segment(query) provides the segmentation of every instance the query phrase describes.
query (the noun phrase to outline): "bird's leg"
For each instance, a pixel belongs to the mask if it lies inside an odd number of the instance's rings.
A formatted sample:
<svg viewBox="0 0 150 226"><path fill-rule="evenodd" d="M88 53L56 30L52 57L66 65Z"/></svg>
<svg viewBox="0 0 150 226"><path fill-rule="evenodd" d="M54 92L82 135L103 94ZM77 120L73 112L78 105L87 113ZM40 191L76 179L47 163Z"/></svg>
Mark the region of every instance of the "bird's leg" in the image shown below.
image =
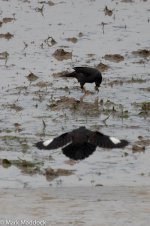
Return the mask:
<svg viewBox="0 0 150 226"><path fill-rule="evenodd" d="M86 95L86 93L84 93L80 98L80 103L83 103L83 100Z"/></svg>
<svg viewBox="0 0 150 226"><path fill-rule="evenodd" d="M99 86L96 85L95 88L96 91L99 92Z"/></svg>
<svg viewBox="0 0 150 226"><path fill-rule="evenodd" d="M86 94L87 91L86 90L84 87L84 84L81 84L82 93L83 92Z"/></svg>

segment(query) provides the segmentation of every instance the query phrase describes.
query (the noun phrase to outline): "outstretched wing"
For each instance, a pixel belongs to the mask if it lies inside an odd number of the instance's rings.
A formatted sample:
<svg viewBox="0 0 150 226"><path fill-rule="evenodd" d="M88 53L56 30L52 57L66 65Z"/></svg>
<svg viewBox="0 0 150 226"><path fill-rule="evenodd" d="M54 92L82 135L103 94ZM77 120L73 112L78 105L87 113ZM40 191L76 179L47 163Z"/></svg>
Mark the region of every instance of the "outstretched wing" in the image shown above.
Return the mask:
<svg viewBox="0 0 150 226"><path fill-rule="evenodd" d="M89 142L94 145L105 148L122 148L128 145L130 143L126 140L120 140L117 138L108 136L96 131L97 132L93 132L89 139Z"/></svg>
<svg viewBox="0 0 150 226"><path fill-rule="evenodd" d="M94 152L96 148L97 147L92 144L88 143L72 143L68 145L62 149L63 153L64 154L71 159L76 160L81 160L86 158Z"/></svg>
<svg viewBox="0 0 150 226"><path fill-rule="evenodd" d="M71 137L70 133L65 133L57 137L52 140L41 141L37 143L36 144L35 146L40 149L46 149L50 150L52 149L56 149L60 147L62 147L68 143L71 142Z"/></svg>

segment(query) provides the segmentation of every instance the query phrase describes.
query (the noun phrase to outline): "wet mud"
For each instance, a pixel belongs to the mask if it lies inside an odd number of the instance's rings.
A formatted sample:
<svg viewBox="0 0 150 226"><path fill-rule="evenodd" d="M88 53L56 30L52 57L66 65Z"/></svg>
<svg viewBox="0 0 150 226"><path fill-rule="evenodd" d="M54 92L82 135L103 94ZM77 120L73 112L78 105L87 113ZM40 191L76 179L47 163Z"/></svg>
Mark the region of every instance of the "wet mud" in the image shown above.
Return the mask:
<svg viewBox="0 0 150 226"><path fill-rule="evenodd" d="M23 189L5 189L0 190L0 198L1 204L0 208L1 214L1 222L5 225L8 219L13 223L17 219L18 224L22 222L30 224L35 222L42 225L60 225L67 226L65 225L81 226L85 225L89 226L94 225L102 225L107 226L114 225L119 226L120 224L125 225L137 225L135 226L149 225L150 216L149 215L149 208L150 196L149 187L133 187L135 186L127 187L119 187L110 186L106 187L98 186L96 187L75 187L71 189L64 187L51 188ZM16 208L14 208L14 203L15 201ZM3 207L7 205L7 209Z"/></svg>
<svg viewBox="0 0 150 226"><path fill-rule="evenodd" d="M19 195L16 202L20 207L20 202L27 197L28 189L33 189L32 194L42 187L53 189L57 188L56 195L62 195L62 190L67 186L66 197L69 189L74 190L73 197L79 196L83 207L73 199L73 204L71 195L65 198L62 217L57 220L58 214L48 223L54 225L84 225L100 225L99 221L98 212L92 211L95 216L95 221L88 221L91 211L97 206L100 211L103 225L115 225L113 218L118 220L116 225L145 225L149 225L149 200L146 191L142 189L150 186L150 170L149 166L150 152L150 100L149 96L150 86L150 58L149 35L150 26L149 1L137 1L121 0L85 1L81 0L73 1L20 1L2 0L0 5L0 125L0 177L1 199L7 206L2 216L10 216L17 213L8 207L14 200L14 189L26 189L21 200ZM90 157L82 161L71 161L61 153L61 149L49 151L38 151L34 144L42 139L51 139L63 133L79 127L84 126L92 130L96 130L121 139L127 139L130 143L126 148L119 150L106 150L98 148ZM63 74L71 70L74 66L88 66L95 67L102 72L103 80L98 94L94 89L94 84L85 84L86 94L82 93L78 82L74 79L62 78ZM87 199L94 193L89 189L103 188L97 195L96 200L100 199L104 195L104 210L93 197L91 202ZM37 205L38 197L33 196L33 208L30 212L32 216L39 214ZM58 203L63 201L62 197L53 202L55 212L59 209ZM82 191L83 187L90 190L85 202ZM65 220L65 208L70 210L71 217ZM122 200L126 200L130 210L121 206ZM24 209L17 211L25 211L24 216L30 216L27 210L28 205L24 205ZM76 218L77 214L83 213L84 219ZM46 211L52 210L47 202ZM137 197L138 205L135 205L135 197ZM135 194L132 193L132 185L135 189ZM116 194L116 203L112 198ZM115 206L115 212L109 205ZM40 201L43 209L44 201ZM125 189L122 195L121 188ZM118 195L114 192L119 189ZM79 191L74 188L80 187ZM88 202L89 207L85 208ZM48 194L44 200L48 198Z"/></svg>

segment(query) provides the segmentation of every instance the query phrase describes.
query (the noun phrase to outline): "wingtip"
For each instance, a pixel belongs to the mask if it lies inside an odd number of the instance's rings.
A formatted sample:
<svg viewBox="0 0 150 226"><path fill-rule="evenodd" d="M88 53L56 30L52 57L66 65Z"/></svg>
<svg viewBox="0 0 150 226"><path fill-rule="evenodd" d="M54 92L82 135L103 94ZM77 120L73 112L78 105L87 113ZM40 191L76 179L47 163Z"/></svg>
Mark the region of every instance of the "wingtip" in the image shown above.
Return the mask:
<svg viewBox="0 0 150 226"><path fill-rule="evenodd" d="M44 149L43 141L40 141L34 144L36 145L33 145L39 149Z"/></svg>
<svg viewBox="0 0 150 226"><path fill-rule="evenodd" d="M113 143L114 147L115 149L115 147L118 148L122 148L126 147L129 143L127 140L121 139L121 140L117 138L113 137L109 137L110 141Z"/></svg>
<svg viewBox="0 0 150 226"><path fill-rule="evenodd" d="M120 146L123 148L127 146L128 144L129 146L129 141L125 140L120 140Z"/></svg>

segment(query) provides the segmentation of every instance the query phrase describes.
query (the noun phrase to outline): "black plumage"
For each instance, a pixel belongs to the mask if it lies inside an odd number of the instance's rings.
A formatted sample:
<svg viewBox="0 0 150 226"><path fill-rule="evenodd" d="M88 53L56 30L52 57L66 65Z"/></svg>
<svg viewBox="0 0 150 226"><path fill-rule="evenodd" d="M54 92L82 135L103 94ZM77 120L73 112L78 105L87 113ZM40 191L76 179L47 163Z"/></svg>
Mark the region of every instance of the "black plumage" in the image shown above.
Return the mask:
<svg viewBox="0 0 150 226"><path fill-rule="evenodd" d="M102 76L99 70L95 68L87 67L73 67L74 71L70 73L63 75L63 77L69 77L76 78L80 84L81 89L84 91L85 91L84 87L85 83L95 83L95 90L99 91L99 88L102 81Z"/></svg>
<svg viewBox="0 0 150 226"><path fill-rule="evenodd" d="M116 138L105 135L97 131L93 131L89 130L84 127L79 127L78 129L74 129L73 131L65 133L55 138L51 141L49 140L45 141L41 141L37 143L36 142L36 147L40 149L46 149L50 150L55 149L62 147L62 151L65 155L71 159L77 160L81 160L86 158L90 155L95 151L97 146L110 149L113 148L122 148L128 145L128 141L124 140L120 140Z"/></svg>

